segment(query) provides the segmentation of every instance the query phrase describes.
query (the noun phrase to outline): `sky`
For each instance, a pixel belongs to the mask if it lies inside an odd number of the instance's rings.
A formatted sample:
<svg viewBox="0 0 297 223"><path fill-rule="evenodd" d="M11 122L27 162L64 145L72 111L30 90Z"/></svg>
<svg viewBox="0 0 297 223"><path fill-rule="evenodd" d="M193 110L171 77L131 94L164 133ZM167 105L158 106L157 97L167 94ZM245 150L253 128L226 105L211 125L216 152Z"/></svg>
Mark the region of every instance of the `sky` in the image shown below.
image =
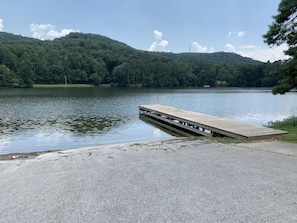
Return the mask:
<svg viewBox="0 0 297 223"><path fill-rule="evenodd" d="M277 9L281 0L83 0L8 0L0 0L0 31L44 40L58 38L73 32L77 32L99 34L124 43L136 49L151 51L162 51L175 53L194 52L210 53L215 52L232 52L264 62L286 59L283 51L288 48L284 45L271 48L265 44L262 36L268 31L268 27L273 21L272 16L277 14Z"/></svg>

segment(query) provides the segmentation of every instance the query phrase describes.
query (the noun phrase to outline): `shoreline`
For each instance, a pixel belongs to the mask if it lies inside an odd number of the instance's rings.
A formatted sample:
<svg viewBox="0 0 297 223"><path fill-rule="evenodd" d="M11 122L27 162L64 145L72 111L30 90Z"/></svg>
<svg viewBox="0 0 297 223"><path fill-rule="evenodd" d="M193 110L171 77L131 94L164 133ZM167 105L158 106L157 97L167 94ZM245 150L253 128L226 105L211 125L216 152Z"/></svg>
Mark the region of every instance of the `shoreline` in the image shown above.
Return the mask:
<svg viewBox="0 0 297 223"><path fill-rule="evenodd" d="M48 150L46 151L29 152L25 153L27 152L21 153L23 152L12 153L4 154L0 154L0 161L6 160L10 160L25 159L33 159L39 156L40 155L53 152L57 152L61 150Z"/></svg>
<svg viewBox="0 0 297 223"><path fill-rule="evenodd" d="M34 159L42 155L50 153L75 153L83 151L87 151L90 149L106 149L116 147L126 147L137 146L152 145L160 143L165 145L170 144L175 141L182 143L186 146L190 144L189 142L195 141L204 142L212 144L222 144L226 145L242 147L257 150L256 146L262 149L258 149L260 150L274 152L286 155L292 155L297 156L297 144L293 142L279 141L276 139L259 140L250 142L245 142L230 138L215 138L217 139L202 137L196 137L179 137L173 138L152 140L138 141L109 144L95 146L81 147L62 150L50 150L31 152L21 152L4 154L0 154L0 161L15 160L23 160ZM285 147L287 149L281 149ZM288 149L290 151L288 154Z"/></svg>
<svg viewBox="0 0 297 223"><path fill-rule="evenodd" d="M50 150L31 152L17 152L5 154L0 154L0 161L11 160L17 160L21 159L24 160L29 159L33 159L41 155L50 153L61 152L74 152L83 150L87 150L90 148L94 149L94 148L98 149L103 148L108 148L120 146L142 145L146 144L155 143L161 142L162 143L164 142L178 139L179 140L186 140L184 141L191 140L196 140L196 137L177 137L175 138L161 139L153 140L135 141L110 144L98 145L83 147L72 148L63 150Z"/></svg>

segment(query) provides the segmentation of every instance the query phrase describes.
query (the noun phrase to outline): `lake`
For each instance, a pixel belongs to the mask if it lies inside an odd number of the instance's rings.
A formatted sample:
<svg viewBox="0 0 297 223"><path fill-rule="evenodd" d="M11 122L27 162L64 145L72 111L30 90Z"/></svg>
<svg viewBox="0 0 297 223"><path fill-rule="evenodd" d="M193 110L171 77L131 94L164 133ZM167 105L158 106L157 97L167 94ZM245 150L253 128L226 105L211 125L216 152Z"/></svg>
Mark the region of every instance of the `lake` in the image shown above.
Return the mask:
<svg viewBox="0 0 297 223"><path fill-rule="evenodd" d="M139 119L138 106L148 104L161 104L221 117L258 125L265 125L269 122L283 119L297 114L297 92L291 92L284 95L272 95L270 89L214 88L193 89L195 88L181 89L121 88L56 88L8 89L0 88L0 154L19 152L28 152L50 150L61 150L99 145L148 140L163 139L175 137L173 134Z"/></svg>

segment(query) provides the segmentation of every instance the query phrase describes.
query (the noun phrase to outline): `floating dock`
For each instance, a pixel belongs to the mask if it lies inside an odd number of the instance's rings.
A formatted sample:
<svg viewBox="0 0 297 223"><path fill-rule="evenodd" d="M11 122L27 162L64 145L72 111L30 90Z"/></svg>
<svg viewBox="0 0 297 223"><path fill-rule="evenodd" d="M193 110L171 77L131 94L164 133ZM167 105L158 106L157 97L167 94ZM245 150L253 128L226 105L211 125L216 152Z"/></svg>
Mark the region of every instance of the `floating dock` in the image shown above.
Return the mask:
<svg viewBox="0 0 297 223"><path fill-rule="evenodd" d="M162 105L140 105L139 108L139 113L141 117L146 117L153 121L169 128L188 133L197 135L210 136L227 136L233 138L238 139L249 142L249 141L267 139L275 137L280 135L287 134L287 132L270 128L248 124L238 122L222 118L199 113L166 106Z"/></svg>

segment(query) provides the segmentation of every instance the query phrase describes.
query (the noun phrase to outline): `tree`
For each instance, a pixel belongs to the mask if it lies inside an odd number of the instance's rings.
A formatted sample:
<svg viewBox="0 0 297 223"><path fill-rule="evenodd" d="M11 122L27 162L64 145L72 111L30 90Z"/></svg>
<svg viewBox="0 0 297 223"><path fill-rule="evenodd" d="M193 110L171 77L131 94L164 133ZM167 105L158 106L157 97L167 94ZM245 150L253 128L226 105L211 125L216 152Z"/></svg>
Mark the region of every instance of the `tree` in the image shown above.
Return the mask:
<svg viewBox="0 0 297 223"><path fill-rule="evenodd" d="M33 65L28 54L26 52L20 59L19 72L18 72L20 77L21 77L23 82L21 84L22 87L29 87L29 88L33 86L34 80L35 79L34 76Z"/></svg>
<svg viewBox="0 0 297 223"><path fill-rule="evenodd" d="M0 87L18 87L20 81L16 74L7 67L4 65L0 65Z"/></svg>
<svg viewBox="0 0 297 223"><path fill-rule="evenodd" d="M64 37L46 41L37 40L0 32L0 81L0 86L23 87L32 87L33 83L53 84L64 83L65 75L68 83L88 83L96 85L105 84L115 84L119 86L171 87L191 87L207 85L232 86L244 87L261 86L273 87L279 79L271 71L280 66L281 62L265 64L251 59L245 58L233 53L226 53L222 52L210 54L196 53L183 53L179 54L150 52L136 50L124 44L99 35L74 33Z"/></svg>
<svg viewBox="0 0 297 223"><path fill-rule="evenodd" d="M264 42L271 46L274 45L288 44L289 48L285 53L287 55L291 57L288 60L284 62L278 71L278 74L282 77L278 85L273 88L273 94L284 94L292 89L297 87L297 2L294 0L282 0L279 5L278 10L278 15L273 16L274 21L269 27L268 32L263 36Z"/></svg>
<svg viewBox="0 0 297 223"><path fill-rule="evenodd" d="M97 74L99 73L92 73L89 78L89 81L93 83L95 86L99 86L102 80L102 78Z"/></svg>

